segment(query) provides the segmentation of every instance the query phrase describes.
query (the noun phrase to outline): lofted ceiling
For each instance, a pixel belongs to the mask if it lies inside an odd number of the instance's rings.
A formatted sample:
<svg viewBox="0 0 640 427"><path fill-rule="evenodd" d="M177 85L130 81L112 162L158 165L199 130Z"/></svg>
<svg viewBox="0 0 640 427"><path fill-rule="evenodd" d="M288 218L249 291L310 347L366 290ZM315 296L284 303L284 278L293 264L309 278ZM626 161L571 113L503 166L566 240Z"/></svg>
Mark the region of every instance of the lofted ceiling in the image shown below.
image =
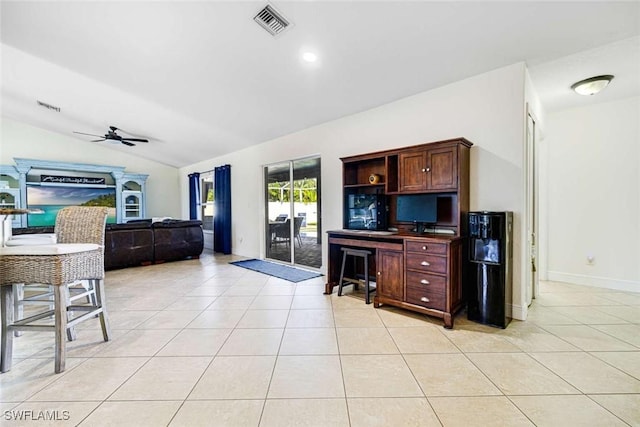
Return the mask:
<svg viewBox="0 0 640 427"><path fill-rule="evenodd" d="M574 81L599 74L616 74L613 84L597 97L600 101L640 95L640 3L601 1L538 2L276 1L270 3L293 24L275 38L252 20L267 3L260 1L175 1L163 2L133 1L110 2L34 1L25 2L3 1L0 6L2 53L2 115L77 139L78 144L101 144L72 131L103 135L111 124L127 131L127 136L149 138L152 142L131 147L111 143L109 147L177 167L217 156L517 62L525 62L547 112L598 101L593 97L580 97L567 89ZM318 61L306 64L300 57L305 50L317 53ZM38 106L36 99L60 107L58 113Z"/></svg>

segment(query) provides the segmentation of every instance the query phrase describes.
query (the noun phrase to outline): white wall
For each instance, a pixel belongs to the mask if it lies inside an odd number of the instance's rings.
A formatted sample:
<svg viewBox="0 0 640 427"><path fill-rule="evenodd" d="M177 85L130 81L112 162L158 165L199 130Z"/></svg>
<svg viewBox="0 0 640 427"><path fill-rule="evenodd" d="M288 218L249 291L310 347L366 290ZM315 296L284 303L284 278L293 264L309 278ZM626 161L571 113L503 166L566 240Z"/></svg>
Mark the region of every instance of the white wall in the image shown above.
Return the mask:
<svg viewBox="0 0 640 427"><path fill-rule="evenodd" d="M548 278L554 280L640 292L640 96L627 99L572 109L548 115L547 119L548 181ZM595 260L591 266L587 261L587 256L593 256Z"/></svg>
<svg viewBox="0 0 640 427"><path fill-rule="evenodd" d="M324 231L342 228L342 169L340 157L418 144L462 136L475 143L471 153L471 189L470 202L472 210L511 210L515 212L514 255L514 306L521 306L523 299L520 288L521 262L521 229L523 196L523 176L524 94L525 66L519 63L419 94L370 110L307 129L243 150L188 166L180 169L183 215L188 212L188 173L205 171L226 163L232 164L232 246L234 254L250 257L260 257L263 253L263 219L264 211L262 165L316 154L321 156L322 168L322 218ZM323 235L323 260L326 260L327 238ZM516 317L526 314L526 308L518 307L519 313Z"/></svg>
<svg viewBox="0 0 640 427"><path fill-rule="evenodd" d="M147 217L160 216L170 216L181 219L180 194L178 172L176 168L136 157L129 154L56 133L51 132L3 117L0 123L0 164L9 165L15 165L13 158L26 158L52 161L75 162L126 167L125 172L148 174L146 199Z"/></svg>

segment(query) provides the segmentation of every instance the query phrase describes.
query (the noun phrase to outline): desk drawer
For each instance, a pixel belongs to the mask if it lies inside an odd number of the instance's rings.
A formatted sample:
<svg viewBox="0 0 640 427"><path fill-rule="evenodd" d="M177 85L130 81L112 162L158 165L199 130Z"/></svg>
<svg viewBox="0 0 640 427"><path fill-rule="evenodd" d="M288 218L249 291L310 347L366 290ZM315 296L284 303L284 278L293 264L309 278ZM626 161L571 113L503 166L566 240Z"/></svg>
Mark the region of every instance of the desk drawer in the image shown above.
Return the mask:
<svg viewBox="0 0 640 427"><path fill-rule="evenodd" d="M406 278L406 284L411 287L424 289L424 291L445 293L446 287L446 276L441 276L433 275L425 273L413 271L407 271Z"/></svg>
<svg viewBox="0 0 640 427"><path fill-rule="evenodd" d="M447 274L447 257L413 253L407 253L407 264L405 268L428 272L438 273L443 274Z"/></svg>
<svg viewBox="0 0 640 427"><path fill-rule="evenodd" d="M407 241L406 244L407 252L426 253L432 254L447 255L447 245L443 243L437 243L414 241Z"/></svg>
<svg viewBox="0 0 640 427"><path fill-rule="evenodd" d="M416 287L407 285L406 292L406 298L407 302L425 307L443 311L445 310L446 298L446 293L426 291L424 286Z"/></svg>

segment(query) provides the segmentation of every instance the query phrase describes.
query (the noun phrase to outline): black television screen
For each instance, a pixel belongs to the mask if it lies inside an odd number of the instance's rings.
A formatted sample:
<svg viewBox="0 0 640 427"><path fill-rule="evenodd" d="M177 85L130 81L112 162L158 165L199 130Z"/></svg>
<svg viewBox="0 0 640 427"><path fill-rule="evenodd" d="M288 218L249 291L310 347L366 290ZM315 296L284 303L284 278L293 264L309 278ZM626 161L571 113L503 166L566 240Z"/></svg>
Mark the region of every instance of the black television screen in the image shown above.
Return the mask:
<svg viewBox="0 0 640 427"><path fill-rule="evenodd" d="M396 219L400 222L409 222L428 223L433 224L437 222L437 196L433 194L422 194L418 195L401 195L397 197L397 206Z"/></svg>

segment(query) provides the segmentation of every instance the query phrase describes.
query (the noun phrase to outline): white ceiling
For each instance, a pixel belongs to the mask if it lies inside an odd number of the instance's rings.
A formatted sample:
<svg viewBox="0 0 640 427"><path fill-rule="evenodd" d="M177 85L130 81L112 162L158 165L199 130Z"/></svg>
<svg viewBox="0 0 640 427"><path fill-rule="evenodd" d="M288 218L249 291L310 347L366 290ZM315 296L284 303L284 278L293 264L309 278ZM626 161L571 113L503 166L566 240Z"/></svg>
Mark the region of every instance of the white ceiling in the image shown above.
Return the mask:
<svg viewBox="0 0 640 427"><path fill-rule="evenodd" d="M520 61L526 62L546 111L640 94L640 2L536 2L274 1L270 3L294 24L275 39L252 20L266 1L177 1L169 2L130 1L120 2L83 2L57 1L1 2L2 77L2 115L79 139L78 144L92 144L72 130L103 135L111 124L131 134L151 138L151 143L128 148L117 143L111 147L177 167L210 158ZM599 74L616 74L613 84L597 97L580 97L567 89L574 81ZM299 59L304 50L313 50L320 58L312 65ZM59 114L37 106L36 99L61 107Z"/></svg>

